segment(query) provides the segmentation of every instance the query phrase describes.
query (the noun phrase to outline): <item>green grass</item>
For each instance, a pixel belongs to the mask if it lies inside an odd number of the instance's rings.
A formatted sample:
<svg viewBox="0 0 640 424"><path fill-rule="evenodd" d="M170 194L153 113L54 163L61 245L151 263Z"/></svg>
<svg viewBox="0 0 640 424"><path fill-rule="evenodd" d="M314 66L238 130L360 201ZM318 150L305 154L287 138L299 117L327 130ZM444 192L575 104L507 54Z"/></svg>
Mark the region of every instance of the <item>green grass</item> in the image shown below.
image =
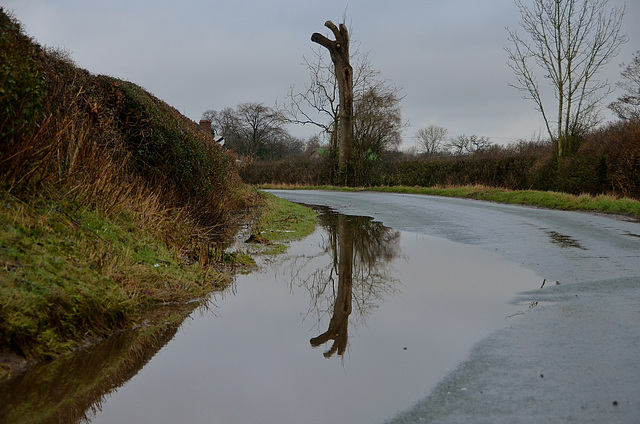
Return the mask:
<svg viewBox="0 0 640 424"><path fill-rule="evenodd" d="M242 253L228 253L214 249L195 252L199 263L191 263L184 251L174 252L154 233L140 228L134 219L125 212L113 217L106 217L95 211L81 206L39 197L27 203L3 192L0 196L0 351L12 351L31 359L51 357L74 349L83 344L106 336L119 329L133 327L158 305L181 303L204 297L213 290L222 288L231 280L230 270L247 269L253 264L252 258ZM264 204L252 230L269 241L267 253L278 253L286 247L282 242L303 237L315 229L315 211L270 195L264 195ZM176 223L176 231L186 230Z"/></svg>
<svg viewBox="0 0 640 424"><path fill-rule="evenodd" d="M117 219L105 217L96 212L75 205L56 202L39 198L27 204L5 193L0 198L0 348L17 352L29 358L41 358L69 351L87 339L102 337L120 328L134 325L145 310L157 304L184 301L206 295L213 286L228 278L197 266L189 266L181 262L180 257L149 231L140 230L132 219L121 213Z"/></svg>
<svg viewBox="0 0 640 424"><path fill-rule="evenodd" d="M276 196L264 192L264 206L259 217L253 225L253 235L263 238L270 243L283 242L302 238L314 231L316 224L316 213L309 208L285 200ZM276 243L272 249L272 253L277 253L283 249L284 245Z"/></svg>
<svg viewBox="0 0 640 424"><path fill-rule="evenodd" d="M414 194L431 195L450 197L466 198L512 204L525 205L551 209L569 210L622 215L640 220L640 201L628 198L621 198L605 195L594 196L588 195L573 195L565 193L528 190L517 191L479 186L435 187L408 187L404 186L357 188L347 188L331 186L302 187L292 186L263 185L259 188L268 189L308 189L350 191L371 191Z"/></svg>

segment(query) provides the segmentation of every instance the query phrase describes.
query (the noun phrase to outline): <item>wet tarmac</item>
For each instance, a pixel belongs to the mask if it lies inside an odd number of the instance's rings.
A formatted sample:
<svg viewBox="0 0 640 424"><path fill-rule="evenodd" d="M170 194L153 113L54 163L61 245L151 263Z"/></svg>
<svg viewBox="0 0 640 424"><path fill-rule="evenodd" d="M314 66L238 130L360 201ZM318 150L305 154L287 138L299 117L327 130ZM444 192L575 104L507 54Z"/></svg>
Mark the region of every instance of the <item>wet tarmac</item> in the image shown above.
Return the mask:
<svg viewBox="0 0 640 424"><path fill-rule="evenodd" d="M339 193L292 191L273 191L278 195L293 201L330 206L341 212L369 215L391 227L441 237L496 253L531 270L541 277L540 287L520 294L513 299L513 304L530 305L505 327L484 338L471 349L466 359L448 374L426 397L387 422L398 423L537 423L541 422L612 423L640 423L640 283L640 224L621 218L574 212L555 211L469 200L413 195L369 193Z"/></svg>

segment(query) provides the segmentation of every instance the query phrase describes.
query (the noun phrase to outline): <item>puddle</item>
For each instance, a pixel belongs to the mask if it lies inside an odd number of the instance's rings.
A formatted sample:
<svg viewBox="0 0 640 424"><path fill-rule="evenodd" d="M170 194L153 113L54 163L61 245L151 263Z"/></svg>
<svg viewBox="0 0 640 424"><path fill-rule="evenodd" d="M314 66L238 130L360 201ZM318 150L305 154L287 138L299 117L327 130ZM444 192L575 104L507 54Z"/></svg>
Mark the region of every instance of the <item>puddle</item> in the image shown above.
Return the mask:
<svg viewBox="0 0 640 424"><path fill-rule="evenodd" d="M127 381L110 384L92 407L77 403L92 423L219 422L223 423L344 422L382 422L424 398L441 379L469 354L472 345L516 318L527 306L510 304L517 292L538 289L541 279L532 272L481 249L429 236L394 230L368 218L322 213L317 231L305 240L292 243L288 251L269 262L259 273L238 276L232 290L211 298L214 309L194 311L158 353L144 355L145 361L133 367ZM33 392L40 383L31 381ZM20 392L29 397L28 387Z"/></svg>

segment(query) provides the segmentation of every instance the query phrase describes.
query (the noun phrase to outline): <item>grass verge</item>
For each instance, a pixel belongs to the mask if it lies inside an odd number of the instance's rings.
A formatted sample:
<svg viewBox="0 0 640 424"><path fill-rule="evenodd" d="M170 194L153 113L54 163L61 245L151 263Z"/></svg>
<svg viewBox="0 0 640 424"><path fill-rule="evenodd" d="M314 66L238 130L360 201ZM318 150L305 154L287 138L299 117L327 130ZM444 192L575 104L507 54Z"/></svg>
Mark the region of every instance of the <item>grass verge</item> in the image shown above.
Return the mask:
<svg viewBox="0 0 640 424"><path fill-rule="evenodd" d="M287 241L301 238L309 234L315 229L316 221L316 213L312 210L301 205L289 202L283 199L265 192L265 204L264 209L254 226L254 233L259 233L270 241Z"/></svg>
<svg viewBox="0 0 640 424"><path fill-rule="evenodd" d="M278 254L286 248L285 242L302 238L314 231L316 224L316 213L311 209L288 201L268 193L263 193L264 197L264 204L259 217L254 223L252 229L252 233L249 240L266 246L261 253L266 254Z"/></svg>
<svg viewBox="0 0 640 424"><path fill-rule="evenodd" d="M125 213L112 217L103 216L98 212L76 205L37 198L26 203L5 193L0 199L0 343L3 351L13 351L27 358L43 358L63 353L91 339L101 338L117 329L135 325L149 307L165 303L177 303L206 295L213 287L223 284L229 277L210 268L188 265L153 233L140 229L133 218Z"/></svg>
<svg viewBox="0 0 640 424"><path fill-rule="evenodd" d="M138 325L159 305L180 304L204 297L213 290L225 287L232 279L231 271L245 267L251 259L243 252L228 253L200 242L194 259L194 251L173 248L152 231L143 229L130 214L123 212L114 216L106 216L95 210L65 201L38 197L25 202L5 192L0 197L0 352L14 352L31 361L58 355L107 336L117 330ZM263 198L260 212L252 231L268 241L270 253L277 253L285 245L272 243L303 237L315 228L315 211L267 194ZM181 231L187 234L190 228L175 222L175 237L179 239ZM0 365L0 380L8 375L11 370Z"/></svg>
<svg viewBox="0 0 640 424"><path fill-rule="evenodd" d="M514 191L498 188L479 186L433 187L408 187L404 186L357 188L348 188L332 186L307 186L275 185L260 185L261 189L304 189L348 191L352 192L361 191L371 191L431 195L450 197L466 198L510 204L526 205L544 208L577 211L622 215L640 221L640 201L628 198L620 198L607 195L592 196L588 195L573 195L565 193L528 190Z"/></svg>

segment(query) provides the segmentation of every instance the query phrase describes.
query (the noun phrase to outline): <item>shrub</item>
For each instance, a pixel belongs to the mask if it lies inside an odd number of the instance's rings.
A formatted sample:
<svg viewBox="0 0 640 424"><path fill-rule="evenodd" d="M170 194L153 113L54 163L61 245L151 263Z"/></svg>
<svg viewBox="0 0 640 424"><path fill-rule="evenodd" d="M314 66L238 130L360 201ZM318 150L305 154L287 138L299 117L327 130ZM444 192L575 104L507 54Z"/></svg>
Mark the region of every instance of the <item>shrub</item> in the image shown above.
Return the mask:
<svg viewBox="0 0 640 424"><path fill-rule="evenodd" d="M306 158L298 156L293 156L275 161L260 161L247 164L240 169L239 173L245 183L252 184L264 184L273 183L299 185L311 185L315 186L329 184L332 182L331 173L332 168L330 161L323 158Z"/></svg>
<svg viewBox="0 0 640 424"><path fill-rule="evenodd" d="M0 123L0 138L3 142L3 150L12 145L15 140L30 130L39 116L43 106L45 97L44 80L39 63L39 59L42 52L38 46L33 44L29 38L22 33L19 23L11 16L0 10L0 52L0 111L2 115Z"/></svg>
<svg viewBox="0 0 640 424"><path fill-rule="evenodd" d="M598 130L589 135L579 154L586 157L598 158L598 166L597 170L604 179L602 192L610 192L617 195L640 199L640 121L620 121Z"/></svg>

